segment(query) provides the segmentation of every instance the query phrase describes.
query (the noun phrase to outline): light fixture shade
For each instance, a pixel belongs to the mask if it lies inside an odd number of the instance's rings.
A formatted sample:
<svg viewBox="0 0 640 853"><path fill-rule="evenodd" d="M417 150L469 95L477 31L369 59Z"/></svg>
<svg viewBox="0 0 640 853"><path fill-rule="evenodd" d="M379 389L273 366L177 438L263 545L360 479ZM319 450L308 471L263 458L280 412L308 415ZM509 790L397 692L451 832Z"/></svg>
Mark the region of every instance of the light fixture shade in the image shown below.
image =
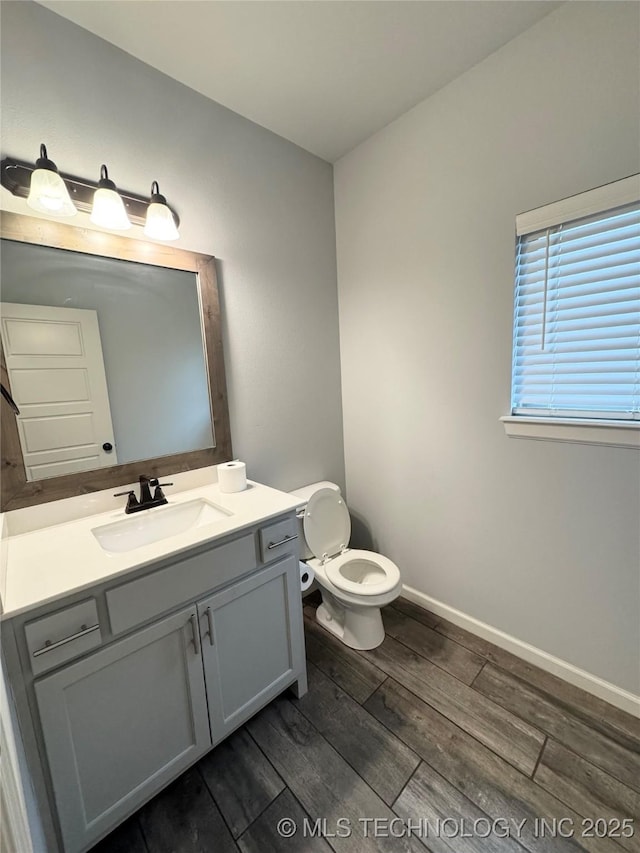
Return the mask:
<svg viewBox="0 0 640 853"><path fill-rule="evenodd" d="M101 168L101 178L95 192L90 220L94 225L110 230L125 230L132 227L123 200L118 194L114 183L108 177L107 169L104 164Z"/></svg>
<svg viewBox="0 0 640 853"><path fill-rule="evenodd" d="M131 227L131 223L127 215L124 203L116 191L104 188L98 188L95 193L90 221L94 224L109 230L125 230Z"/></svg>
<svg viewBox="0 0 640 853"><path fill-rule="evenodd" d="M179 234L171 211L167 205L158 203L151 203L148 208L146 222L144 229L144 234L149 238L161 241L172 241L179 238Z"/></svg>
<svg viewBox="0 0 640 853"><path fill-rule="evenodd" d="M41 145L40 150L41 156L36 162L36 168L32 173L27 205L36 211L59 217L67 217L74 216L77 212L64 181L58 173L55 163L48 159L45 145Z"/></svg>
<svg viewBox="0 0 640 853"><path fill-rule="evenodd" d="M150 202L147 212L146 220L144 231L145 236L160 241L172 241L179 238L179 234L173 214L167 204L164 196L160 194L158 184L154 181L151 188L151 195Z"/></svg>

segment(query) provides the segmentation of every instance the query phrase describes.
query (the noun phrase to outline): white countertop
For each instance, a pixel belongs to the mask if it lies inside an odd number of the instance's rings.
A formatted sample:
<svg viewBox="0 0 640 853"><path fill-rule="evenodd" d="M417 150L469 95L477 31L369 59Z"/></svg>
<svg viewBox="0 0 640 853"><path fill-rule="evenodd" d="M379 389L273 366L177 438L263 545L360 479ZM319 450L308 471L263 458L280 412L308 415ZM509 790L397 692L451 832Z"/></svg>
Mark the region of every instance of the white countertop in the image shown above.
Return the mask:
<svg viewBox="0 0 640 853"><path fill-rule="evenodd" d="M3 536L4 581L2 595L2 619L8 618L127 573L165 558L179 555L203 543L212 541L296 508L301 500L295 496L250 481L247 490L231 494L222 493L215 482L167 496L170 506L201 498L233 514L125 553L109 553L103 550L92 532L92 528L137 516L125 516L124 507L66 521L39 529ZM160 512L166 507L159 507L142 513ZM4 524L4 533L11 530L11 525Z"/></svg>

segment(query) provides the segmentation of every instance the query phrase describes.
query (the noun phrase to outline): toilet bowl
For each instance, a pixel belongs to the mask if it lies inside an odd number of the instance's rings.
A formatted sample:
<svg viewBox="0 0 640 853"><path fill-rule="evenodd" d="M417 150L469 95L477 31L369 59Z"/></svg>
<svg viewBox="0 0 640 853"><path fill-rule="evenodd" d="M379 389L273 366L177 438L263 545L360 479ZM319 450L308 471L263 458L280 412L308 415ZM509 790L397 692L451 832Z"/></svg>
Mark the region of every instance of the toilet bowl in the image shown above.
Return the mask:
<svg viewBox="0 0 640 853"><path fill-rule="evenodd" d="M322 602L316 612L317 621L351 648L363 650L372 649L381 644L385 635L380 609L399 596L401 589L400 571L391 560L375 552L348 548L351 526L349 512L337 486L327 482L321 482L293 491L302 500L298 509L302 555L313 570L321 590Z"/></svg>

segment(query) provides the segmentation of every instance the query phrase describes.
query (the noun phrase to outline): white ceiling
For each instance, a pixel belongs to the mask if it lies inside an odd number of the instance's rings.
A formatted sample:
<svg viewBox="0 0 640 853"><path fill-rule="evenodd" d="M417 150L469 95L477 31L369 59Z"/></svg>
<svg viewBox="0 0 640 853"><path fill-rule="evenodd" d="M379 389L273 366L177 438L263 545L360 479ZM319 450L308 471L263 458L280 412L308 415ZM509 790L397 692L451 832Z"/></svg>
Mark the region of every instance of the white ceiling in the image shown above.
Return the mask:
<svg viewBox="0 0 640 853"><path fill-rule="evenodd" d="M297 0L290 2L227 0L39 0L45 6L103 38L186 85L332 163L356 145L480 61L561 4L547 0Z"/></svg>

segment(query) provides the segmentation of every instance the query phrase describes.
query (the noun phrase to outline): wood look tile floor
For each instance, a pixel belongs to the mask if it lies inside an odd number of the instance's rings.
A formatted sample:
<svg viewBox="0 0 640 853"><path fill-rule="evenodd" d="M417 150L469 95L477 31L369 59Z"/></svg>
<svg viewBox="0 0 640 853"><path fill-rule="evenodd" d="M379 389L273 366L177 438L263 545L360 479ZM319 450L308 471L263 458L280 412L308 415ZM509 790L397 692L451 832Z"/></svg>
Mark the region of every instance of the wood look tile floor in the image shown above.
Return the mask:
<svg viewBox="0 0 640 853"><path fill-rule="evenodd" d="M341 644L314 621L314 602L304 607L310 692L300 700L284 693L94 848L92 853L241 853L405 851L440 853L603 853L640 852L640 721L401 598L382 612L388 637L376 651L358 653ZM290 838L281 837L277 827L282 819L292 819L299 830ZM319 831L304 836L305 825Z"/></svg>

